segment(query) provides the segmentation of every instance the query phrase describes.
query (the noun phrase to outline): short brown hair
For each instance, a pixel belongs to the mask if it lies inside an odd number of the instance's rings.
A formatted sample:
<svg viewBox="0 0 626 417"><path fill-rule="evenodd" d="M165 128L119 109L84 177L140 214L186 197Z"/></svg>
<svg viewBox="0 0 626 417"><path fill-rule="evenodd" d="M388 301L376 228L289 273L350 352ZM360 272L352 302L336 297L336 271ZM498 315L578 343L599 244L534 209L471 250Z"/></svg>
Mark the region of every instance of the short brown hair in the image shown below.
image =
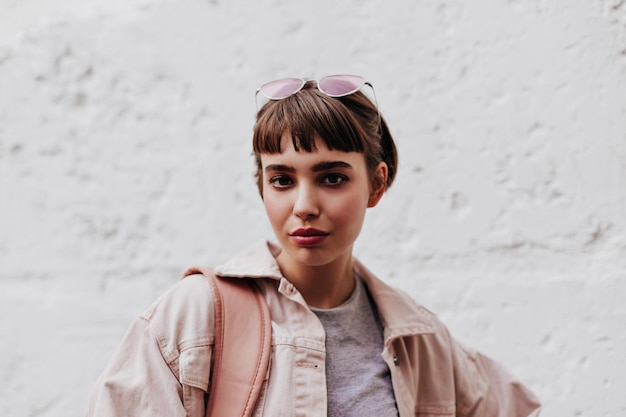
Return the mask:
<svg viewBox="0 0 626 417"><path fill-rule="evenodd" d="M374 104L360 91L343 97L333 98L319 91L316 87L315 81L308 81L300 92L283 99L269 101L258 111L253 136L253 150L257 165L256 178L259 191L262 195L262 167L260 155L264 153L273 154L281 152L281 139L285 133L291 134L295 150L314 151L316 134L320 137L329 149L347 152L359 152L364 153L373 189L383 185L387 188L392 184L397 170L398 158L395 144L385 121ZM388 176L385 184L377 184L372 176L375 169L381 161L388 165Z"/></svg>

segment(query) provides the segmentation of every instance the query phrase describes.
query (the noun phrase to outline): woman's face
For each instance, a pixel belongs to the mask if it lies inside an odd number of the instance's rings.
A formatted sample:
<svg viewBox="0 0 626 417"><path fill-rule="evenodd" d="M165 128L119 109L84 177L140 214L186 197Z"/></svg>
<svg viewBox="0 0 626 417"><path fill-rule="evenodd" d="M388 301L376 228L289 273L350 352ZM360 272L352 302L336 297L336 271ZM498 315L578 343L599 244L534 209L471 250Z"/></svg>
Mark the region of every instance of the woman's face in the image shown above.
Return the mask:
<svg viewBox="0 0 626 417"><path fill-rule="evenodd" d="M353 244L360 232L364 219L366 208L376 205L383 191L372 194L369 177L363 153L330 150L320 138L316 139L315 143L317 150L313 152L295 151L290 134L285 134L282 139L282 154L261 154L263 190L263 199L267 214L277 238L289 262L294 262L307 266L320 266L329 264L341 257L351 255ZM386 176L386 165L382 162L380 168Z"/></svg>

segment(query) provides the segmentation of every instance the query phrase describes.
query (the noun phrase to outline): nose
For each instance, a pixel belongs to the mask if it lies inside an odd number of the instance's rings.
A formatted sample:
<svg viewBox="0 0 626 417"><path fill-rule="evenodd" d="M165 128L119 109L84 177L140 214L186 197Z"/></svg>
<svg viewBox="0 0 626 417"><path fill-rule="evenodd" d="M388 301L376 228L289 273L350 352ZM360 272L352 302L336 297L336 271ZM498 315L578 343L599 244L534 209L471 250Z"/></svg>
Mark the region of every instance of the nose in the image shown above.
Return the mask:
<svg viewBox="0 0 626 417"><path fill-rule="evenodd" d="M306 184L300 184L296 191L296 198L294 202L293 211L294 215L304 220L313 217L319 216L320 212L318 197L313 186Z"/></svg>

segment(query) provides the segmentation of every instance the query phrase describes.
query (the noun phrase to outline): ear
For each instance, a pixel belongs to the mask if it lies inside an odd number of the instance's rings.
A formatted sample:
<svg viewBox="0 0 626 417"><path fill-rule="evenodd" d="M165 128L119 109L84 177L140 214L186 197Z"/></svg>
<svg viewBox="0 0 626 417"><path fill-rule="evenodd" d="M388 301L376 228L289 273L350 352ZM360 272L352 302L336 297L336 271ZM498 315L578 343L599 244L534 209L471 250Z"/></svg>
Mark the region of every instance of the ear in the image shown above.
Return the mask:
<svg viewBox="0 0 626 417"><path fill-rule="evenodd" d="M375 171L372 180L372 188L368 202L368 209L376 206L382 197L386 189L387 180L388 176L388 165L384 162L380 162Z"/></svg>

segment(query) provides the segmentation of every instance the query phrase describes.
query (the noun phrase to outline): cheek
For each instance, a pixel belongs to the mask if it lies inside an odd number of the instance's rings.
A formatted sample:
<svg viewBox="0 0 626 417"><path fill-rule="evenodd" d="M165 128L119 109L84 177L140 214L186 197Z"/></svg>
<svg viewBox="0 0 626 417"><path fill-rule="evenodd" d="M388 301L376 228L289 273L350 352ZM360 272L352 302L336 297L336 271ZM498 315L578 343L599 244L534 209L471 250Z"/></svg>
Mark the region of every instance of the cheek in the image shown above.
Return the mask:
<svg viewBox="0 0 626 417"><path fill-rule="evenodd" d="M367 206L367 201L361 194L354 194L341 199L331 200L332 202L328 208L333 214L334 219L343 223L349 223L351 222L360 223L365 214Z"/></svg>
<svg viewBox="0 0 626 417"><path fill-rule="evenodd" d="M284 218L289 216L290 210L289 206L287 203L286 199L277 198L275 194L271 192L263 192L263 203L268 217L271 223L274 224L277 222L284 220Z"/></svg>

